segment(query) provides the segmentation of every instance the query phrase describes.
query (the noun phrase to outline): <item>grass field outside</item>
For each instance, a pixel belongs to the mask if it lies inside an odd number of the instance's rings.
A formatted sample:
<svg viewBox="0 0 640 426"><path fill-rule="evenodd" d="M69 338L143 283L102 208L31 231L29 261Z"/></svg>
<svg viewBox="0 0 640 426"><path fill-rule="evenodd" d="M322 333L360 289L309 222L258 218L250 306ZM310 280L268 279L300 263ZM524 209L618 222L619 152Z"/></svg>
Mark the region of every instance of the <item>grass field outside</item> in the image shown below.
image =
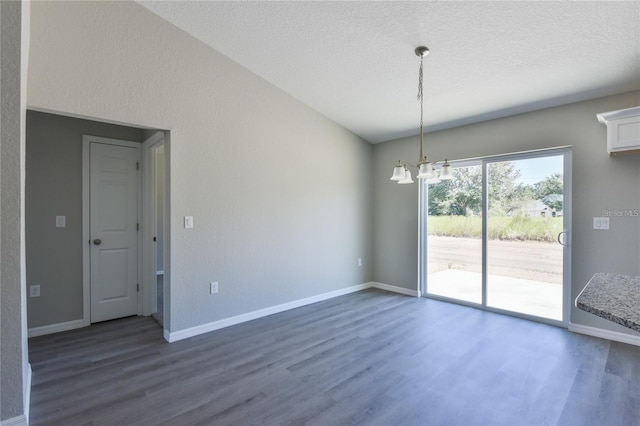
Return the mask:
<svg viewBox="0 0 640 426"><path fill-rule="evenodd" d="M563 217L557 217L546 218L540 217L530 217L523 215L515 216L497 216L489 217L488 239L555 242L558 234L563 231ZM427 221L428 235L475 238L480 238L482 234L482 217L478 216L429 216Z"/></svg>

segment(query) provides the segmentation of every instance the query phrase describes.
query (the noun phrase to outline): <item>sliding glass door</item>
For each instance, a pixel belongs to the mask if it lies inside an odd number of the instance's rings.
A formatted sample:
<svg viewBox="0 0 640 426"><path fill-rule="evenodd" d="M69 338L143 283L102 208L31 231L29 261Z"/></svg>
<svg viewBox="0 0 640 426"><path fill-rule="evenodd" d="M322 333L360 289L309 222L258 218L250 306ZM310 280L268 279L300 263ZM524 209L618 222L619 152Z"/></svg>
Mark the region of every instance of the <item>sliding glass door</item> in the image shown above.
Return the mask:
<svg viewBox="0 0 640 426"><path fill-rule="evenodd" d="M488 162L488 210L487 227L488 233L487 246L487 306L555 320L562 321L563 281L563 245L557 240L564 229L564 168L563 154L510 161Z"/></svg>
<svg viewBox="0 0 640 426"><path fill-rule="evenodd" d="M428 194L427 245L427 258L428 294L479 304L482 304L482 260L482 164L478 162L454 165L454 179L442 181L438 184L429 186Z"/></svg>
<svg viewBox="0 0 640 426"><path fill-rule="evenodd" d="M424 191L422 210L426 216L426 224L423 228L425 273L421 274L425 295L552 322L566 323L568 307L569 258L570 200L570 149L555 149L544 151L496 157L454 164L454 179L430 185Z"/></svg>

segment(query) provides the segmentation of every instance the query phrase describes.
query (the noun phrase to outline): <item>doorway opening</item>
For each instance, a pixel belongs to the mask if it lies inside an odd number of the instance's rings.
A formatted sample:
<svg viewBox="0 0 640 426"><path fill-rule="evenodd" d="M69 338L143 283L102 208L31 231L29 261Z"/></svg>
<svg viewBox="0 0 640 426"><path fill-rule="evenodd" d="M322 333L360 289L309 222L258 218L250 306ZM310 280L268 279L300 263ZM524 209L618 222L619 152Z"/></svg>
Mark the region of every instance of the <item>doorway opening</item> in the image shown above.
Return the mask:
<svg viewBox="0 0 640 426"><path fill-rule="evenodd" d="M121 281L134 285L137 299L133 313L129 308L122 315L150 315L153 310L150 293L152 287L146 275L151 275L156 283L156 265L150 267L148 259L155 248L155 243L150 239L158 234L148 230L148 202L145 198L150 191L146 180L147 164L145 158L148 149L143 142L159 131L125 124L94 120L69 114L63 115L45 111L27 110L27 122L25 212L26 216L27 284L33 291L27 301L28 337L55 333L91 325L91 299L89 250L102 249L103 272L130 277L129 268L109 267L109 263L126 258L129 263L136 262L124 254L128 250L109 248L108 244L114 243L120 217L112 211L107 211L106 231L110 234L108 238L91 237L85 227L89 222L85 215L91 199L84 187L90 185L85 169L89 157L84 154L83 141L86 136L93 135L95 139L128 141L131 149L140 153L139 172L141 182L137 204L135 227L140 239L137 256L143 264L133 274L138 279ZM94 202L100 201L109 210L111 203L106 201L117 197L119 190L127 186L125 181L117 182L117 173L112 173L111 182L104 187L105 197L94 197ZM103 301L116 302L122 298L123 288L107 287L101 296ZM167 274L168 231L163 229L163 252L164 290L170 285ZM109 175L118 168L118 154L107 155L101 167L106 168ZM166 165L169 157L169 132L159 132L164 138L163 151ZM163 186L163 220L168 217L168 185ZM168 176L169 170L165 165L164 176ZM114 145L102 142L101 147ZM164 296L165 309L169 302ZM102 320L95 317L94 322Z"/></svg>
<svg viewBox="0 0 640 426"><path fill-rule="evenodd" d="M148 233L147 238L153 242L153 252L148 260L150 264L148 270L154 272L149 274L148 278L150 298L150 308L151 316L162 326L164 325L165 311L165 274L164 270L165 260L165 206L165 133L159 131L145 140L143 144L145 150L146 176L148 192L148 203L150 207L148 217L149 225L147 229Z"/></svg>
<svg viewBox="0 0 640 426"><path fill-rule="evenodd" d="M569 241L571 202L571 153L569 147L548 150L499 156L452 163L454 179L423 187L421 209L426 223L421 237L425 240L420 264L425 266L421 285L425 296L442 299L564 326L568 323L570 270L570 250Z"/></svg>
<svg viewBox="0 0 640 426"><path fill-rule="evenodd" d="M169 282L164 273L168 269L167 242L168 202L166 140L164 131L147 131L152 135L147 137L140 143L134 143L85 135L83 176L84 240L88 241L90 247L85 246L84 255L84 325L103 320L132 315L153 316L164 329L168 310L168 290ZM102 303L123 300L135 292L136 307L125 314L113 312L106 317L98 317L93 314L96 309L94 301L99 293L99 288L94 286L94 279L105 275L106 271L123 271L123 265L107 265L103 267L96 262L93 255L97 245L103 246L102 238L95 236L95 217L106 217L105 211L115 217L122 217L125 211L134 209L130 204L126 209L117 207L128 202L110 202L100 193L94 192L93 174L96 167L92 159L93 145L102 146L137 148L136 167L138 194L136 205L136 223L127 225L128 228L134 229L137 240L137 274L135 278L135 285L123 279L114 279L112 286L115 290L107 294L107 300ZM116 193L123 187L117 183L113 185L113 172L105 179L107 187L114 188ZM92 208L96 202L100 203L104 207L95 215ZM107 156L101 162L108 165L113 162L113 156ZM132 255L125 264L131 269L134 259ZM110 253L121 254L125 251L120 247ZM118 227L107 221L110 232ZM100 240L99 245L94 241Z"/></svg>

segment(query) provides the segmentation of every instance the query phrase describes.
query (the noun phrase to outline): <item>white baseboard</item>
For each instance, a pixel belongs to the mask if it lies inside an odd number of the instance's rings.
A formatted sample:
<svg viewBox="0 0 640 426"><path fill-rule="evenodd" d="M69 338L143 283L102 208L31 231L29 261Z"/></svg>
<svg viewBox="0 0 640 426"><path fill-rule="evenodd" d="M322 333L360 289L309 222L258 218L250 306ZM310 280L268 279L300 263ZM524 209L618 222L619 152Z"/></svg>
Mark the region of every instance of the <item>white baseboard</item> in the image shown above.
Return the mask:
<svg viewBox="0 0 640 426"><path fill-rule="evenodd" d="M221 320L174 332L164 329L164 337L167 342L173 342L234 325L244 322L303 306L373 287L387 291L393 292L415 297L419 297L420 293L417 291L386 284L374 282L370 282L361 284L322 294L255 311ZM84 327L88 325L81 319L72 321L44 326L31 328L28 331L28 337L33 337L56 333Z"/></svg>
<svg viewBox="0 0 640 426"><path fill-rule="evenodd" d="M28 426L28 422L26 417L24 414L22 415L1 421L0 422L0 426Z"/></svg>
<svg viewBox="0 0 640 426"><path fill-rule="evenodd" d="M637 346L640 346L640 334L634 336L629 334L606 330L594 327L587 326L571 323L569 323L568 328L569 331L592 336L629 344Z"/></svg>
<svg viewBox="0 0 640 426"><path fill-rule="evenodd" d="M56 333L84 327L85 326L84 319L60 323L37 327L31 328L28 329L28 337L33 337Z"/></svg>
<svg viewBox="0 0 640 426"><path fill-rule="evenodd" d="M376 288L387 291L392 292L398 293L414 297L420 297L421 293L417 290L413 290L387 284L375 282L371 282L370 285L371 287Z"/></svg>
<svg viewBox="0 0 640 426"><path fill-rule="evenodd" d="M169 332L165 330L165 339L169 342L173 342L192 337L205 333L256 319L325 300L366 289L371 287L373 283L366 283L357 285L326 293L278 305L244 314L209 323L173 332Z"/></svg>
<svg viewBox="0 0 640 426"><path fill-rule="evenodd" d="M29 413L30 405L31 387L32 379L32 371L31 364L27 362L27 376L25 386L23 390L23 408L24 414L8 419L0 421L0 426L28 426Z"/></svg>

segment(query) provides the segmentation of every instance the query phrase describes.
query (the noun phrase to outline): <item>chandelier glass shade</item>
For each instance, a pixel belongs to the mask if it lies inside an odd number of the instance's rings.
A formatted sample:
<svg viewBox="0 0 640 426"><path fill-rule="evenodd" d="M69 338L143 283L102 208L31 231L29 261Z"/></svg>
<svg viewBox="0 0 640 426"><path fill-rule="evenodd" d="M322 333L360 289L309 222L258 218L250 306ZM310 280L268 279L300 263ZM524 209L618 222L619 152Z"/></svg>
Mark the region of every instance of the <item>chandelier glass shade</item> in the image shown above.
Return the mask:
<svg viewBox="0 0 640 426"><path fill-rule="evenodd" d="M416 164L400 160L394 168L390 180L399 182L397 184L407 184L414 183L411 174L410 168L417 168L417 173L416 178L428 184L435 183L453 178L450 165L447 159L433 163L429 161L424 153L424 146L423 115L424 111L423 104L423 65L424 57L428 55L429 49L424 46L420 46L415 49L415 54L420 57L420 63L418 85L418 93L417 98L420 104L420 146L419 159ZM439 171L434 168L434 164L443 163Z"/></svg>

